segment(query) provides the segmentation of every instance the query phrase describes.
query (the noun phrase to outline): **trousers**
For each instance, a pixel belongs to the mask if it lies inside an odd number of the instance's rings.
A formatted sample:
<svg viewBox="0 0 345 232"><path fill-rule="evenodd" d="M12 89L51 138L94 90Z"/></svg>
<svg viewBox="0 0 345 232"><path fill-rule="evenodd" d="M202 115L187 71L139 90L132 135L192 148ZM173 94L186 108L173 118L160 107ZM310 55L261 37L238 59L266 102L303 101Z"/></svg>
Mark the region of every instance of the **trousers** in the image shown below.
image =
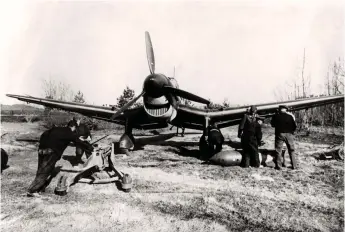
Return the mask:
<svg viewBox="0 0 345 232"><path fill-rule="evenodd" d="M284 143L286 144L291 161L292 165L292 169L297 169L298 167L297 158L295 154L294 135L290 133L276 133L275 138L275 148L277 157L276 158L276 166L277 168L281 168L282 166L282 159L283 161L282 152Z"/></svg>
<svg viewBox="0 0 345 232"><path fill-rule="evenodd" d="M251 166L256 167L260 167L260 161L259 157L258 144L257 140L255 136L243 136L241 140L241 144L243 151L242 167L247 167Z"/></svg>
<svg viewBox="0 0 345 232"><path fill-rule="evenodd" d="M29 187L28 192L32 193L37 192L44 191L46 187L47 187L54 176L54 172L56 163L60 158L53 150L49 149L40 149L38 153L38 166L36 176L35 178Z"/></svg>

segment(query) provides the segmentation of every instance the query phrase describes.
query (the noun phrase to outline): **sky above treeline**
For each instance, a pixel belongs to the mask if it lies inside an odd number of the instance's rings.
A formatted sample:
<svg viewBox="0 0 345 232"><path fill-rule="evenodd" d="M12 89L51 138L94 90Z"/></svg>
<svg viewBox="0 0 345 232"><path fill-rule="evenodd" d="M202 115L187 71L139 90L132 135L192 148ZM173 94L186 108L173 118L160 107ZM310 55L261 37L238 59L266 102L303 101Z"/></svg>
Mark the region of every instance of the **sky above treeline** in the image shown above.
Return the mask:
<svg viewBox="0 0 345 232"><path fill-rule="evenodd" d="M141 91L144 78L149 74L146 56L144 31L150 32L156 59L156 71L171 77L174 73L180 88L220 103L226 98L231 104L250 104L277 101L275 92L288 82L301 77L303 54L305 48L305 66L304 75L311 78L311 93L319 93L323 91L327 71L333 62L344 58L345 22L343 1L228 1L5 1L1 3L1 15L2 33L6 35L1 42L1 91L0 102L5 105L19 102L4 96L8 93L44 97L42 85L44 79L50 79L68 84L72 90L83 92L88 104L115 104L117 98L126 86L133 88L138 95Z"/></svg>

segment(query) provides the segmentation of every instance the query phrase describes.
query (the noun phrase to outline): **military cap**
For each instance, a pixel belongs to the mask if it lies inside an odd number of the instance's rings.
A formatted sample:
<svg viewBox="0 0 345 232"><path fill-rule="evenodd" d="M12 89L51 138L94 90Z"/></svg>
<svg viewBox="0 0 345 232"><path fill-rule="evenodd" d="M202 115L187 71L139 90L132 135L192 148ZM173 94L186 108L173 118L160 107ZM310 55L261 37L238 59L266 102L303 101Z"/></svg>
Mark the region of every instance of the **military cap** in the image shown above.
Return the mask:
<svg viewBox="0 0 345 232"><path fill-rule="evenodd" d="M249 108L249 112L252 113L258 112L257 111L257 107L253 105Z"/></svg>
<svg viewBox="0 0 345 232"><path fill-rule="evenodd" d="M279 109L280 109L284 108L288 110L289 109L287 105L279 105Z"/></svg>

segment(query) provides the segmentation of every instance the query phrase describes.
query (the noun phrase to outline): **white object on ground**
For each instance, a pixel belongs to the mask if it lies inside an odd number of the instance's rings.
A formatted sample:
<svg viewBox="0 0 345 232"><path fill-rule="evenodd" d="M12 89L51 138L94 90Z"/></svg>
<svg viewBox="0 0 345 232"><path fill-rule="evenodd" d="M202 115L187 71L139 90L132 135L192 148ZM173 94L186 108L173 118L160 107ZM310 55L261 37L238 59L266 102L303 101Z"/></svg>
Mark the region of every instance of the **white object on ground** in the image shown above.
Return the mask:
<svg viewBox="0 0 345 232"><path fill-rule="evenodd" d="M255 178L253 179L260 180L258 181L263 180L272 181L273 183L274 179L272 177L262 176L258 175L260 174L255 173L255 174L250 175Z"/></svg>

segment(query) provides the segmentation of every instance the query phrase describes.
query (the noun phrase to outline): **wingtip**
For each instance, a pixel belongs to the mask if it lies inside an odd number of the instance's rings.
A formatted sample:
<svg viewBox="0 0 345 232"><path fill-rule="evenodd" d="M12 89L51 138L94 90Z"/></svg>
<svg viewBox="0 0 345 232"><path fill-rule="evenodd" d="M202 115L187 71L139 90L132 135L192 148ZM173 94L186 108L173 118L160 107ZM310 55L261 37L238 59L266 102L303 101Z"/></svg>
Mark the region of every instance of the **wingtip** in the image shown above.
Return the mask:
<svg viewBox="0 0 345 232"><path fill-rule="evenodd" d="M17 95L11 94L6 94L7 97L15 98L16 96Z"/></svg>
<svg viewBox="0 0 345 232"><path fill-rule="evenodd" d="M29 97L32 97L30 96L25 96L13 94L6 94L6 96L12 98L21 99Z"/></svg>

